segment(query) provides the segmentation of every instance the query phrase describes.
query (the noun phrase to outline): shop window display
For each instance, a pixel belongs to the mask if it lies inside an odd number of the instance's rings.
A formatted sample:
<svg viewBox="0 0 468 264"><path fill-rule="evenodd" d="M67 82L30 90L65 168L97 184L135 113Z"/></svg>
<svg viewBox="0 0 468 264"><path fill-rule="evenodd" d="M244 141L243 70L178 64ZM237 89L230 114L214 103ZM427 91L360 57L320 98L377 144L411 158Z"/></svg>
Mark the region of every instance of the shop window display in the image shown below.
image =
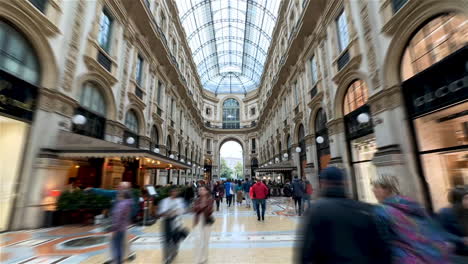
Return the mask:
<svg viewBox="0 0 468 264"><path fill-rule="evenodd" d="M401 68L402 88L406 104L406 108L412 126L420 164L432 203L432 207L437 210L448 205L447 194L455 186L468 184L468 88L468 78L466 60L468 56L468 20L465 16L450 14L444 14L430 20L417 31L409 42L401 62Z"/></svg>
<svg viewBox="0 0 468 264"><path fill-rule="evenodd" d="M367 104L368 98L368 89L366 83L362 80L354 80L350 85L344 97L343 111L345 115L344 117L346 129L346 137L348 142L348 146L351 157L350 161L354 176L354 185L355 197L362 201L374 203L377 202L375 197L372 192L371 180L378 175L375 165L371 162L376 151L375 134L374 136L372 121L370 118L371 114L369 105ZM361 123L357 117L363 114L367 115L369 118L368 122Z"/></svg>

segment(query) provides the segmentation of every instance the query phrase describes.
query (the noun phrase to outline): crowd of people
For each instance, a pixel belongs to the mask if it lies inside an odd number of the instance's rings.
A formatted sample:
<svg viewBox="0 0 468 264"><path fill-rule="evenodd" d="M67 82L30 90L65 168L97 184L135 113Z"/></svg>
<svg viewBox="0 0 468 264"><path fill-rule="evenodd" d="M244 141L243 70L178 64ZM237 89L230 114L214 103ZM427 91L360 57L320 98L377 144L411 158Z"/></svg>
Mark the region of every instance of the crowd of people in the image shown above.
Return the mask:
<svg viewBox="0 0 468 264"><path fill-rule="evenodd" d="M293 203L297 215L302 217L302 224L298 231L299 242L296 246L295 263L387 263L410 264L468 263L468 186L456 187L450 194L449 200L453 206L441 209L436 215L429 215L421 205L409 198L400 195L397 177L382 176L372 182L375 196L379 202L379 205L365 203L349 198L347 190L347 181L342 171L334 166L323 170L319 176L320 188L319 198L312 201L313 188L309 181L295 176L293 180L284 184L281 191ZM193 231L199 235L195 250L196 263L207 263L211 227L215 220L212 212L220 210L220 205L225 201L227 209L236 205L251 208L255 211L259 222L265 221L266 200L271 194L271 184L263 180L253 178L242 180L232 180L207 182L201 181L180 186L169 184L169 196L158 202L156 216L160 219L164 233L163 248L163 263L171 263L177 254L179 245L188 235L190 231L182 224L181 215L193 212ZM93 188L89 191L112 197L114 201L111 212L112 226L112 239L111 243L112 257L115 263L122 263L124 259L134 257L130 251L126 233L136 209L135 205L139 200L132 196L129 183L124 182L119 185L118 190L112 191Z"/></svg>
<svg viewBox="0 0 468 264"><path fill-rule="evenodd" d="M451 199L453 206L441 210L436 217L430 216L420 204L407 197L400 195L398 181L394 176L381 176L372 183L375 196L379 202L378 206L357 201L349 198L346 190L347 182L343 173L339 168L330 167L323 170L320 175L321 198L311 204L298 235L302 238L297 246L296 263L354 263L358 264L375 263L420 264L468 263L467 255L468 243L468 190L467 186L457 188L451 192Z"/></svg>

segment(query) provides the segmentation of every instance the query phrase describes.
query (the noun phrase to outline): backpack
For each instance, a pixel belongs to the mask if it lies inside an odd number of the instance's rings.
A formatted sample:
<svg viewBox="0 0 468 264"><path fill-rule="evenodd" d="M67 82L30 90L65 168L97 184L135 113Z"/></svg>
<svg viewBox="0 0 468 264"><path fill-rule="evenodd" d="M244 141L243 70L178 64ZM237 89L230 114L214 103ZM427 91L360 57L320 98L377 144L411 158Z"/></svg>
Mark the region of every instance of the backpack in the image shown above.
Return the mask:
<svg viewBox="0 0 468 264"><path fill-rule="evenodd" d="M288 184L289 185L285 185L283 189L283 192L286 197L291 197L292 195L292 189L290 185Z"/></svg>
<svg viewBox="0 0 468 264"><path fill-rule="evenodd" d="M313 191L312 185L309 183L310 184L306 184L306 192L308 195L312 195Z"/></svg>

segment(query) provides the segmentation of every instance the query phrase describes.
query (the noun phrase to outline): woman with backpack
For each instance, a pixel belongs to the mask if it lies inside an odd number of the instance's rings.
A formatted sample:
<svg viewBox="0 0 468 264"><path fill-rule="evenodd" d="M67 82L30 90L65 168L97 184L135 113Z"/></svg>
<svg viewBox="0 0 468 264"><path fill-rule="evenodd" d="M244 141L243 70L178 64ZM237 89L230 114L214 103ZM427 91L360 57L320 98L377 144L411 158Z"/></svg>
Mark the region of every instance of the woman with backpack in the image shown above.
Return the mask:
<svg viewBox="0 0 468 264"><path fill-rule="evenodd" d="M451 247L449 243L449 235L427 214L422 206L406 197L399 195L398 182L395 177L387 176L381 176L372 183L375 196L380 203L375 209L375 213L379 230L382 237L390 246L392 257L392 263L405 264L446 264L451 263Z"/></svg>

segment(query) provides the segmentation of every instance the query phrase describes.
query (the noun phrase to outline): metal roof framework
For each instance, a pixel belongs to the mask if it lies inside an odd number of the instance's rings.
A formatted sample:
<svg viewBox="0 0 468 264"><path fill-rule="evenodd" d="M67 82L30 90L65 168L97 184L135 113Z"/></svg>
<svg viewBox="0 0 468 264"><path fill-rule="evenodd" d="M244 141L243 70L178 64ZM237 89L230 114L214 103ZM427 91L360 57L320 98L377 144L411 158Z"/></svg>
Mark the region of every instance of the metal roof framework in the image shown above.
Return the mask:
<svg viewBox="0 0 468 264"><path fill-rule="evenodd" d="M267 54L272 38L273 30L277 20L277 15L281 0L176 0L181 21L187 36L187 40L192 51L193 58L197 66L197 70L204 88L217 94L228 93L246 93L258 87L262 75Z"/></svg>

